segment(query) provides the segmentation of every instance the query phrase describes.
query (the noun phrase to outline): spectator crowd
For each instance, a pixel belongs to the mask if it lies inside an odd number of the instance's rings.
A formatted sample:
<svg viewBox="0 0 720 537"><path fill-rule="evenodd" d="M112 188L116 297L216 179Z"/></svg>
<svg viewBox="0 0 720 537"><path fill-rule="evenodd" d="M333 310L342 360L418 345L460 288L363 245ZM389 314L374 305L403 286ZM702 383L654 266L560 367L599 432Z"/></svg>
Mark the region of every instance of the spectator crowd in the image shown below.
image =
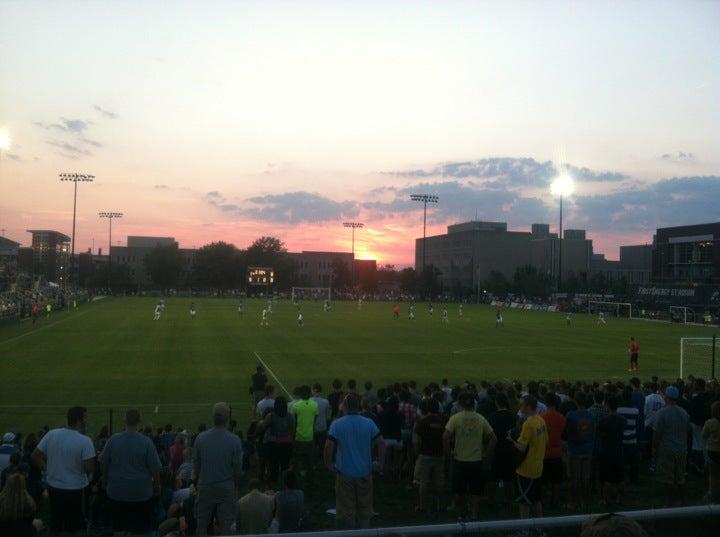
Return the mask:
<svg viewBox="0 0 720 537"><path fill-rule="evenodd" d="M340 529L370 528L377 488L397 486L415 489L407 503L421 524L423 513L440 512L464 522L499 516L542 517L544 513L569 514L614 511L636 499L639 481L652 476L667 506L720 502L720 389L716 382L695 378L672 380L629 378L627 382L465 382L451 387L446 379L419 389L414 381L393 383L375 390L370 380L360 387L355 380L333 380L326 395L320 382L297 387L290 398L276 392L259 365L251 385L252 412L246 429L240 431L226 403L219 402L211 409L209 426L198 425L193 433L171 424L156 430L144 425L139 410L127 409L123 431L112 434L105 426L94 439L86 435L87 408L69 408L66 427L26 434L5 432L0 447L0 535L34 536L46 533L109 536L116 532L155 535L222 535L310 531L308 507L333 482L336 526ZM707 496L688 498L687 478L707 480Z"/></svg>

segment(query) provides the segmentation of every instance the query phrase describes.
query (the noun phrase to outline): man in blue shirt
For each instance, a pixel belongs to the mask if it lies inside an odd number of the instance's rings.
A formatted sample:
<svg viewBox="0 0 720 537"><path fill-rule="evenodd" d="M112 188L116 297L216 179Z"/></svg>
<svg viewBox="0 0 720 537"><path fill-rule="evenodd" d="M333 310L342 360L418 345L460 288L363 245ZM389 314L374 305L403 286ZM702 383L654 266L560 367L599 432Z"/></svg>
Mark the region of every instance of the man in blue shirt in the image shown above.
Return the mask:
<svg viewBox="0 0 720 537"><path fill-rule="evenodd" d="M341 406L342 416L332 422L324 448L324 460L326 467L336 474L336 524L339 529L362 529L369 528L373 509L373 483L372 476L373 468L372 451L374 446L377 450L377 468L383 468L385 460L385 442L376 424L370 419L360 415L361 403L359 396L353 393L348 393Z"/></svg>

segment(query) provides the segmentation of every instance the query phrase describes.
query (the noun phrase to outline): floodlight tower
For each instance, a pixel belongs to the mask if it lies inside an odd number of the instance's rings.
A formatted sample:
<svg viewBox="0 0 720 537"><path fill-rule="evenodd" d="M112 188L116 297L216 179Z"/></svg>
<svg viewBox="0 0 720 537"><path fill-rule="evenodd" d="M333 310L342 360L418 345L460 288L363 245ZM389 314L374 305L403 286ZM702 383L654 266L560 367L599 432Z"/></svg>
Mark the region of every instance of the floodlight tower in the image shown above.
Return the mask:
<svg viewBox="0 0 720 537"><path fill-rule="evenodd" d="M105 218L109 219L109 240L108 257L110 254L110 250L112 242L112 220L115 218L122 218L124 213L118 212L99 212L98 215L101 218Z"/></svg>
<svg viewBox="0 0 720 537"><path fill-rule="evenodd" d="M108 259L108 291L111 287L112 264L111 257L112 231L112 220L115 218L122 218L124 213L118 212L99 212L98 215L101 218L107 218L109 221L109 236Z"/></svg>
<svg viewBox="0 0 720 537"><path fill-rule="evenodd" d="M75 253L75 238L76 216L77 188L78 182L91 182L95 179L93 175L72 173L60 173L59 177L61 181L70 181L74 183L74 193L73 214L72 237L70 267L70 278L72 282L74 276L75 260L74 251Z"/></svg>
<svg viewBox="0 0 720 537"><path fill-rule="evenodd" d="M568 174L563 174L554 181L551 186L551 193L559 196L559 222L558 263L557 286L557 292L560 293L562 288L562 264L563 224L563 214L562 210L563 196L568 196L574 191L574 184L572 179Z"/></svg>
<svg viewBox="0 0 720 537"><path fill-rule="evenodd" d="M425 260L426 248L425 244L426 238L426 219L427 203L438 203L439 197L434 195L422 194L411 194L411 201L419 201L423 202L424 206L423 223L423 241L422 264L422 270L424 275L425 269Z"/></svg>
<svg viewBox="0 0 720 537"><path fill-rule="evenodd" d="M343 225L344 227L352 229L352 253L351 276L351 286L355 287L354 286L354 268L355 262L354 237L355 229L363 228L365 223L353 222L344 222Z"/></svg>

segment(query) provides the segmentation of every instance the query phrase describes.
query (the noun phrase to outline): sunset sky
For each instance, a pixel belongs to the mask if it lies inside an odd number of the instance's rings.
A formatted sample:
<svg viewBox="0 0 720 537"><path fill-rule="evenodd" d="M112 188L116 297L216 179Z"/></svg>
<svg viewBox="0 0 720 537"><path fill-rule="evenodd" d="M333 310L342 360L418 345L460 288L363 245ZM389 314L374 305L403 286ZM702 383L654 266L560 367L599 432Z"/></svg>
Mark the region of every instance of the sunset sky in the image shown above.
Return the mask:
<svg viewBox="0 0 720 537"><path fill-rule="evenodd" d="M437 195L440 203L428 205L427 236L445 233L448 225L475 219L507 222L509 229L528 231L532 223L547 223L557 232L560 202L549 186L561 172L573 176L576 191L563 199L563 228L586 230L596 252L617 260L620 245L651 243L656 228L719 221L720 213L720 1L456 1L342 0L132 1L0 0L0 128L10 143L0 133L0 227L4 236L29 247L32 229L50 229L72 235L73 184L59 181L59 173L93 174L95 182L78 184L75 252L107 250L109 226L99 211L123 212L123 219L113 219L113 244L125 244L128 235L172 236L186 249L222 240L244 249L263 234L279 237L290 251L351 251L351 232L342 222L362 222L365 227L355 231L355 256L403 267L413 264L415 239L422 236L423 204L409 200L412 193Z"/></svg>

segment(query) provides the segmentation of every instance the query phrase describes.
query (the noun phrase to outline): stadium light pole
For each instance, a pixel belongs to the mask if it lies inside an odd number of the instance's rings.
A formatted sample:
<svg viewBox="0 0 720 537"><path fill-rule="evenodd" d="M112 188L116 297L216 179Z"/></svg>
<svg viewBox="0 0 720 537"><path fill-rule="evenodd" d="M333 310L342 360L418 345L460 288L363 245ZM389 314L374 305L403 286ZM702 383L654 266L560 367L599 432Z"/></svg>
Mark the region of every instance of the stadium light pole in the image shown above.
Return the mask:
<svg viewBox="0 0 720 537"><path fill-rule="evenodd" d="M74 183L74 193L73 214L72 237L70 267L70 279L74 281L75 258L74 260L75 244L76 212L77 192L77 186L78 182L91 182L95 179L93 175L72 173L61 173L59 175L60 181L70 181Z"/></svg>
<svg viewBox="0 0 720 537"><path fill-rule="evenodd" d="M422 264L422 269L423 275L425 271L426 237L426 221L427 203L438 203L439 197L434 195L422 194L411 194L411 201L419 201L423 202L424 207L423 220L423 241Z"/></svg>
<svg viewBox="0 0 720 537"><path fill-rule="evenodd" d="M558 259L557 292L560 293L562 288L562 266L563 222L563 214L562 210L563 196L568 196L573 192L574 186L572 178L566 174L562 174L551 184L551 191L553 195L559 195L559 214Z"/></svg>
<svg viewBox="0 0 720 537"><path fill-rule="evenodd" d="M111 287L111 270L112 266L111 257L112 233L112 220L115 218L122 218L124 213L118 212L99 212L98 215L101 218L107 218L109 221L109 236L108 259L108 291Z"/></svg>
<svg viewBox="0 0 720 537"><path fill-rule="evenodd" d="M363 228L365 223L353 222L344 222L343 225L344 227L352 229L352 253L351 276L351 287L354 287L354 264L355 258L354 241L354 237L355 229Z"/></svg>

